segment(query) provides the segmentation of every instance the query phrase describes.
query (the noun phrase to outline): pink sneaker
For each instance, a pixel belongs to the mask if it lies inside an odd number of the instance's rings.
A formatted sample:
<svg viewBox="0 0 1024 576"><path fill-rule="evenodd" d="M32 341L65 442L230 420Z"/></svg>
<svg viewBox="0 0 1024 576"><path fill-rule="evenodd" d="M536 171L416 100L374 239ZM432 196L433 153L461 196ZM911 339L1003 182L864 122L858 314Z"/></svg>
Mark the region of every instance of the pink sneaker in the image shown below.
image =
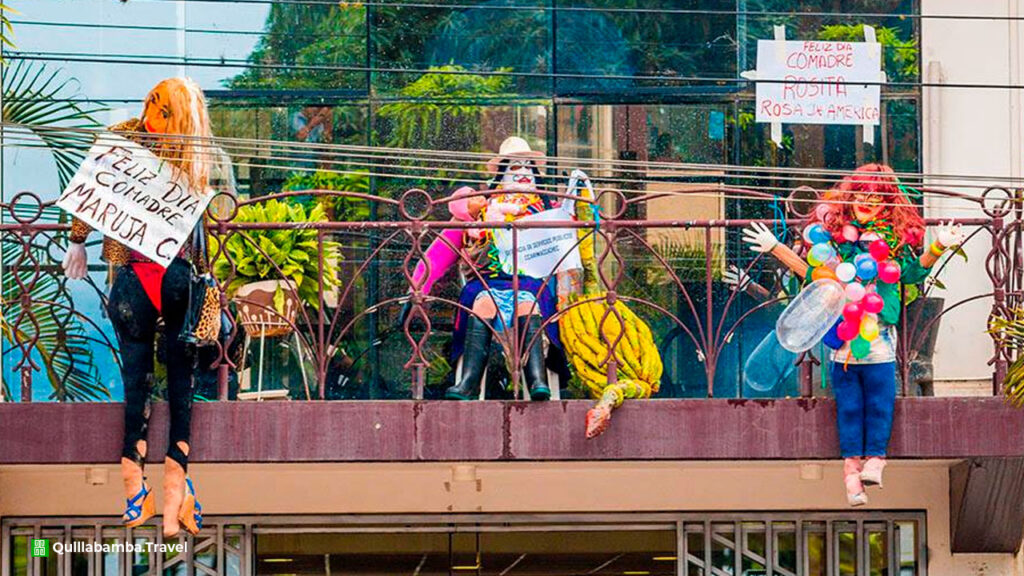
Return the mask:
<svg viewBox="0 0 1024 576"><path fill-rule="evenodd" d="M849 505L854 507L865 505L869 502L861 480L861 462L860 458L848 458L844 460L844 481Z"/></svg>
<svg viewBox="0 0 1024 576"><path fill-rule="evenodd" d="M886 465L886 460L882 457L871 457L865 463L859 477L863 484L868 486L877 485L879 488L883 487L882 477L883 471Z"/></svg>

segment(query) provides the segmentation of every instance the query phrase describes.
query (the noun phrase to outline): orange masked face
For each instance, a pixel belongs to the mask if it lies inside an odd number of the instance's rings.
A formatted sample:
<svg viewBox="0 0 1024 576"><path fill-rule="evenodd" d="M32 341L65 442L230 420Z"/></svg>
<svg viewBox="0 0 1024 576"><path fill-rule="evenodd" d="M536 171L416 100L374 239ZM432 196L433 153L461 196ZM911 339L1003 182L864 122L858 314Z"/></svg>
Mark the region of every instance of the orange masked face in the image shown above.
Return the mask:
<svg viewBox="0 0 1024 576"><path fill-rule="evenodd" d="M855 217L859 222L864 223L874 220L882 213L885 207L883 204L884 200L883 196L876 194L871 194L855 192L853 196L854 202L853 209L853 213Z"/></svg>
<svg viewBox="0 0 1024 576"><path fill-rule="evenodd" d="M170 124L173 112L171 108L171 97L169 88L165 83L161 83L152 90L145 104L143 115L143 120L146 130L151 133L166 133Z"/></svg>

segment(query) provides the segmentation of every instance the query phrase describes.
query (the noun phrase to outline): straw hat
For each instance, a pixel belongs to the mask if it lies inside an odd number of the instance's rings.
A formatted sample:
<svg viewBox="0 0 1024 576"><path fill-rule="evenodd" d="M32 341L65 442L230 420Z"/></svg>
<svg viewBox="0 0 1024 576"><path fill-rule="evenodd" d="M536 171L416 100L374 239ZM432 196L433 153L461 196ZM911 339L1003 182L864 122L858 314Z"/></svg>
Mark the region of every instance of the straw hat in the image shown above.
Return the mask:
<svg viewBox="0 0 1024 576"><path fill-rule="evenodd" d="M544 167L545 162L543 159L544 153L539 151L533 151L530 147L527 141L520 137L512 136L502 142L497 156L487 162L488 171L492 174L496 174L502 160L513 157L524 157L533 158L538 168Z"/></svg>

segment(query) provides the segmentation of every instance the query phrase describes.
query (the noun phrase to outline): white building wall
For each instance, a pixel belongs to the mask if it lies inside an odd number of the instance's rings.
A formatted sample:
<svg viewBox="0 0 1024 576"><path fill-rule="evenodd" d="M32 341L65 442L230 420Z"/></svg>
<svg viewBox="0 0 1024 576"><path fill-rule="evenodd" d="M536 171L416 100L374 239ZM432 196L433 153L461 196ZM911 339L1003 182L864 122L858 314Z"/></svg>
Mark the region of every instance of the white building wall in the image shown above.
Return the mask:
<svg viewBox="0 0 1024 576"><path fill-rule="evenodd" d="M1008 177L1021 177L1024 161L1023 90L950 87L925 88L923 112L924 171L929 174L972 176L992 176L991 185L1005 184ZM1021 40L1022 23L1004 17L1024 15L1024 0L984 0L973 2L953 0L922 0L922 15L988 15L1005 18L1000 20L922 19L921 61L923 81L948 84L1021 85L1024 62ZM984 333L992 299L985 299L961 306L943 318L935 358L936 378L949 380L990 379L992 370L986 364L992 354L992 343ZM991 243L990 236L984 234L967 243L968 263L956 259L941 279L948 289L936 293L946 298L947 305L989 291L985 261ZM938 201L928 199L925 214L930 217L949 217L978 215L967 203L960 201ZM950 187L965 193L981 194L978 188L956 187L957 181L932 179L936 187Z"/></svg>

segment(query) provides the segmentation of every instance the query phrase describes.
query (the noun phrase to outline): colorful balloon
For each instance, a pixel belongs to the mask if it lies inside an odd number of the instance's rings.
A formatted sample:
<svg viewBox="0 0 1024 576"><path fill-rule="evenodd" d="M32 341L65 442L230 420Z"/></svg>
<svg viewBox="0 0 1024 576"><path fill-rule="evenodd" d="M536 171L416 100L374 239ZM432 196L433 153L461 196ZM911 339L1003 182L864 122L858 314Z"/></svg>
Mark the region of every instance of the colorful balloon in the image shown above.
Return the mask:
<svg viewBox="0 0 1024 576"><path fill-rule="evenodd" d="M866 290L863 285L857 282L852 282L845 287L845 294L847 299L853 302L858 302L863 299L866 294Z"/></svg>
<svg viewBox="0 0 1024 576"><path fill-rule="evenodd" d="M878 276L879 280L885 283L892 284L896 283L900 280L901 272L900 265L893 261L886 261L879 264Z"/></svg>
<svg viewBox="0 0 1024 576"><path fill-rule="evenodd" d="M808 262L816 266L821 266L835 256L835 250L827 243L818 243L812 247L808 255Z"/></svg>
<svg viewBox="0 0 1024 576"><path fill-rule="evenodd" d="M884 306L884 300L880 295L874 292L865 294L865 295L860 303L865 311L872 314L876 314L880 313Z"/></svg>
<svg viewBox="0 0 1024 576"><path fill-rule="evenodd" d="M804 237L809 243L814 245L828 242L831 238L831 234L820 224L816 224L809 225L804 231Z"/></svg>
<svg viewBox="0 0 1024 576"><path fill-rule="evenodd" d="M879 325L877 319L871 315L865 315L861 320L859 331L859 335L864 339L870 342L876 339L879 334Z"/></svg>
<svg viewBox="0 0 1024 576"><path fill-rule="evenodd" d="M845 321L850 323L855 326L859 326L860 321L864 313L864 308L858 302L848 302L843 306L842 315Z"/></svg>
<svg viewBox="0 0 1024 576"><path fill-rule="evenodd" d="M841 231L842 239L847 242L854 242L858 241L860 234L859 230L851 224L847 224L843 226Z"/></svg>
<svg viewBox="0 0 1024 576"><path fill-rule="evenodd" d="M842 341L847 342L854 340L858 336L859 332L857 323L846 321L840 323L836 330L837 335Z"/></svg>
<svg viewBox="0 0 1024 576"><path fill-rule="evenodd" d="M853 263L844 262L837 265L835 269L836 275L839 280L843 282L851 282L856 276L856 268Z"/></svg>
<svg viewBox="0 0 1024 576"><path fill-rule="evenodd" d="M882 262L888 259L890 251L888 243L883 239L877 239L870 243L868 250L871 257L877 262Z"/></svg>
<svg viewBox="0 0 1024 576"><path fill-rule="evenodd" d="M816 281L824 279L837 280L835 272L830 268L824 265L814 268L811 275L812 281Z"/></svg>
<svg viewBox="0 0 1024 576"><path fill-rule="evenodd" d="M869 281L875 278L878 272L878 265L870 256L866 255L862 255L868 257L861 260L859 256L860 261L856 263L857 272L857 276L864 281Z"/></svg>
<svg viewBox="0 0 1024 576"><path fill-rule="evenodd" d="M815 215L818 220L823 222L827 219L831 212L831 207L827 204L818 204L815 208Z"/></svg>
<svg viewBox="0 0 1024 576"><path fill-rule="evenodd" d="M858 337L852 341L850 345L850 350L855 359L863 359L870 353L871 343L859 337Z"/></svg>

